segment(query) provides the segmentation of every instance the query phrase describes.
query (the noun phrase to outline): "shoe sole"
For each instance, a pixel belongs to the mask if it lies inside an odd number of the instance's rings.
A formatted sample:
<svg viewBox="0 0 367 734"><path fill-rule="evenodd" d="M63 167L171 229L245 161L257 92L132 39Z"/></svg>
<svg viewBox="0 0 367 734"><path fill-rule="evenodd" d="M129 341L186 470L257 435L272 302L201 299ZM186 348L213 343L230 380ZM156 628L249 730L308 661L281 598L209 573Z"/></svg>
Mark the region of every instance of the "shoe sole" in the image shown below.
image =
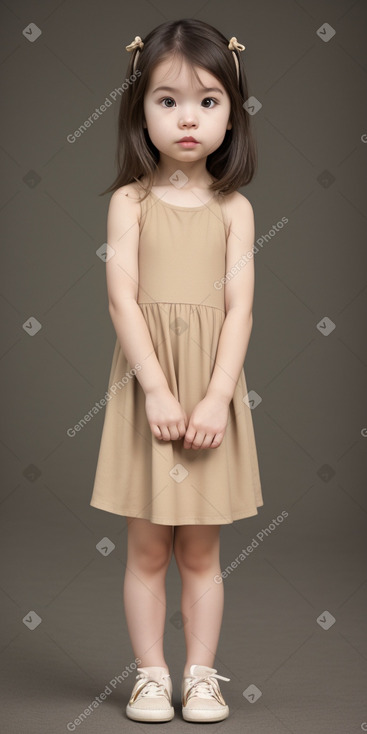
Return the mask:
<svg viewBox="0 0 367 734"><path fill-rule="evenodd" d="M192 722L213 722L220 721L228 717L229 713L229 709L228 706L222 710L224 711L218 712L214 711L210 712L203 710L187 710L182 709L182 715L184 720Z"/></svg>
<svg viewBox="0 0 367 734"><path fill-rule="evenodd" d="M157 722L162 722L171 720L174 716L175 712L173 707L168 710L150 710L136 709L127 704L126 709L126 715L131 719L137 721L150 722L148 721Z"/></svg>

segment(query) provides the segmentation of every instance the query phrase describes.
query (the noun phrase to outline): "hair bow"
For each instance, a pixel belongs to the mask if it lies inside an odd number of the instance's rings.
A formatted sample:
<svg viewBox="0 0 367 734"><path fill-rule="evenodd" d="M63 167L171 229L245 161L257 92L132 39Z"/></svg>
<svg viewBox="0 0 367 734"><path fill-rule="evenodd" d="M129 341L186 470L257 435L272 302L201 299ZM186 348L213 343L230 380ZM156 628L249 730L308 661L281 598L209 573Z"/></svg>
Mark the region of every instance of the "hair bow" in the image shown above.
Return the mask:
<svg viewBox="0 0 367 734"><path fill-rule="evenodd" d="M136 36L133 42L128 45L125 47L127 51L132 51L136 49L136 48L143 49L144 43L141 38L140 36Z"/></svg>
<svg viewBox="0 0 367 734"><path fill-rule="evenodd" d="M236 37L232 37L229 42L228 47L231 51L236 50L239 52L245 50L245 46L242 44L238 42Z"/></svg>

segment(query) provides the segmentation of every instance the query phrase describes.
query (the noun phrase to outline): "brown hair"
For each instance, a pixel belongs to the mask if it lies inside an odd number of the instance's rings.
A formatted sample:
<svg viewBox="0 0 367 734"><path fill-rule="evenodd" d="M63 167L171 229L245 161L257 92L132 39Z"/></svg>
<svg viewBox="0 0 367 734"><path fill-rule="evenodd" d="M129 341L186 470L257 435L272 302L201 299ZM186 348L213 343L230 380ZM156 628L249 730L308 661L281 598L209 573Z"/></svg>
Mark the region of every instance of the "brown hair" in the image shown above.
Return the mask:
<svg viewBox="0 0 367 734"><path fill-rule="evenodd" d="M143 39L144 48L139 52L135 74L133 68L136 50L132 50L127 72L128 85L121 97L118 121L118 137L117 154L118 174L113 184L100 195L113 191L136 180L141 185L139 179L145 176L148 180L147 196L150 191L159 159L159 151L153 144L144 125L144 97L153 68L159 63L173 56L184 58L193 66L204 68L220 80L229 95L231 107L230 118L233 127L227 131L219 148L207 156L206 167L209 173L216 180L209 186L210 191L228 194L249 183L254 175L257 163L257 152L250 125L250 116L243 104L248 98L246 75L239 61L239 84L233 54L228 48L229 42L221 32L205 22L191 18L165 22L154 29ZM234 52L239 60L240 54L236 49ZM194 69L195 77L199 79Z"/></svg>

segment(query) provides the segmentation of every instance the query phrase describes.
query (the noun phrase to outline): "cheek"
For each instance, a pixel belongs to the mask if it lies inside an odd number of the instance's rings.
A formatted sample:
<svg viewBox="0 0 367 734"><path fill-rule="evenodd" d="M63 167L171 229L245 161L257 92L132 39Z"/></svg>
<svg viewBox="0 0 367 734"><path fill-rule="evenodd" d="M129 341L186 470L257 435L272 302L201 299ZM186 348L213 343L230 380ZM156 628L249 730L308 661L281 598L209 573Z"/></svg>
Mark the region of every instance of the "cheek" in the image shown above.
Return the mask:
<svg viewBox="0 0 367 734"><path fill-rule="evenodd" d="M230 105L226 105L221 108L221 115L223 119L227 121L230 115L231 111Z"/></svg>
<svg viewBox="0 0 367 734"><path fill-rule="evenodd" d="M147 117L148 120L154 125L157 121L159 118L159 108L155 105L147 104L145 108L145 113Z"/></svg>
<svg viewBox="0 0 367 734"><path fill-rule="evenodd" d="M166 124L166 118L158 113L156 109L150 108L147 112L146 120L149 133L153 143L155 143L158 147L162 147L167 140L168 140L170 128Z"/></svg>
<svg viewBox="0 0 367 734"><path fill-rule="evenodd" d="M155 105L150 102L144 102L144 112L146 119L153 122L153 123L157 116L157 109Z"/></svg>
<svg viewBox="0 0 367 734"><path fill-rule="evenodd" d="M162 114L162 110L157 107L150 110L150 114L149 119L152 129L154 129L155 133L158 137L163 138L167 135L167 131L171 129L172 123L172 118L170 121L168 115Z"/></svg>

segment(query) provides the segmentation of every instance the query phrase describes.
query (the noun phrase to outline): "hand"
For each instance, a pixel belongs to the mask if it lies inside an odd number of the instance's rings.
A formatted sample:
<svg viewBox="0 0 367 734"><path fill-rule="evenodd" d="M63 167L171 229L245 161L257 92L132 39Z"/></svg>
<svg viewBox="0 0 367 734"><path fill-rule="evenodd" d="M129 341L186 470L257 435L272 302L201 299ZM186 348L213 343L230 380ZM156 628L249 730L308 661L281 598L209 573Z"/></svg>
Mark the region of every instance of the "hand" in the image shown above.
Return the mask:
<svg viewBox="0 0 367 734"><path fill-rule="evenodd" d="M166 441L177 440L181 438L185 435L188 420L187 415L180 404L168 388L161 388L148 392L146 395L145 407L148 420L153 435L158 439Z"/></svg>
<svg viewBox="0 0 367 734"><path fill-rule="evenodd" d="M216 396L212 396L207 394L194 408L192 412L186 433L183 446L186 449L191 448L195 449L216 448L220 445L223 439L228 419L229 407L229 403L226 399Z"/></svg>

